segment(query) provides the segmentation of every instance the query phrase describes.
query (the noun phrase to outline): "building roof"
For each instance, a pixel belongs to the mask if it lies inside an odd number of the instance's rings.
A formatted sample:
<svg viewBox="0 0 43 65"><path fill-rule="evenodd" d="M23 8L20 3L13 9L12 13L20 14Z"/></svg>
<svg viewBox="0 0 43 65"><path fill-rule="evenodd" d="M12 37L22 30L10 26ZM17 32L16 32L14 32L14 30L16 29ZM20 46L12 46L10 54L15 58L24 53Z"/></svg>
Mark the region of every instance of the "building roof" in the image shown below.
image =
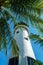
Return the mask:
<svg viewBox="0 0 43 65"><path fill-rule="evenodd" d="M26 23L24 22L20 22L16 24L15 23L15 27L18 25L23 25L30 26Z"/></svg>
<svg viewBox="0 0 43 65"><path fill-rule="evenodd" d="M26 29L28 32L28 24L27 24L23 22L19 22L18 24L15 24L15 28L14 33L16 29L20 27L22 27Z"/></svg>

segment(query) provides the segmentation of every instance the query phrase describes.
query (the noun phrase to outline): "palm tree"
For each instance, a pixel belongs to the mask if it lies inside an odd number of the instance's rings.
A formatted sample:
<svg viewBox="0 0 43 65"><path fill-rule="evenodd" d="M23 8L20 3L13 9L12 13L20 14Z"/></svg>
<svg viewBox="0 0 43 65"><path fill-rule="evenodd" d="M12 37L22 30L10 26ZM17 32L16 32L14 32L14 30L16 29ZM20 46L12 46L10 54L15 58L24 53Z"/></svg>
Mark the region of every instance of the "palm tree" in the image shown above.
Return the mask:
<svg viewBox="0 0 43 65"><path fill-rule="evenodd" d="M9 0L6 0L4 1L4 0L0 0L0 2L1 4L0 4L0 51L1 49L5 49L6 54L7 53L7 45L8 45L8 42L7 42L7 36L9 36L11 41L11 43L14 43L14 45L11 44L10 46L12 45L13 47L12 48L15 48L14 51L15 53L18 53L16 52L17 51L17 48L16 48L17 47L15 43L15 40L13 38L10 30L9 25L7 22L9 20L9 18L12 18L14 20L15 23L15 20L13 16L11 15L11 13L9 12L9 10L8 10L10 6L10 4L9 4ZM6 8L8 8L7 10ZM2 6L5 6L5 7ZM7 7L5 8L5 7ZM16 47L15 46L16 46Z"/></svg>
<svg viewBox="0 0 43 65"><path fill-rule="evenodd" d="M16 44L16 42L13 37L9 27L9 25L7 21L10 19L12 19L14 23L14 25L17 24L17 20L16 20L18 16L18 20L19 19L22 17L25 19L27 24L29 25L29 23L36 28L37 28L40 33L43 33L43 21L40 17L42 12L43 12L43 8L42 10L43 6L43 0L0 0L0 51L2 49L6 49L6 54L7 52L7 47L9 43L10 45L10 43L7 42L7 36L11 37L10 38L11 43L10 47L11 48L15 51L13 51L16 55L18 51L18 48ZM31 34L30 37L31 38L33 39L34 37L36 41L37 40L37 38L40 43L40 45L43 45L42 41L43 43L43 39L39 37L41 36L39 35ZM15 17L15 16L14 16L16 13L16 19ZM13 15L12 13L14 13L14 15ZM28 20L29 18L30 22ZM23 22L24 22L24 21L23 20ZM13 44L12 45L12 43L13 43Z"/></svg>

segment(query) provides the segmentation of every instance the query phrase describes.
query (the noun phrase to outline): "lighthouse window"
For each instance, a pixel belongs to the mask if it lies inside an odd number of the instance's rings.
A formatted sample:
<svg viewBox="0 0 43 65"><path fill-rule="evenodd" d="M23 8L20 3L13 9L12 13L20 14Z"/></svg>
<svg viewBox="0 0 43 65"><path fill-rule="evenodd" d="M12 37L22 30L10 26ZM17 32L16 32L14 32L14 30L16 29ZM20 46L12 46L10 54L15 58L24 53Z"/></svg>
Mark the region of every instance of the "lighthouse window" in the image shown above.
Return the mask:
<svg viewBox="0 0 43 65"><path fill-rule="evenodd" d="M18 33L19 33L19 31L15 32Z"/></svg>
<svg viewBox="0 0 43 65"><path fill-rule="evenodd" d="M35 60L29 57L27 57L28 65L36 65L33 63Z"/></svg>
<svg viewBox="0 0 43 65"><path fill-rule="evenodd" d="M18 57L14 57L10 59L9 60L9 64L7 65L18 65Z"/></svg>
<svg viewBox="0 0 43 65"><path fill-rule="evenodd" d="M24 38L27 40L28 40L28 38Z"/></svg>

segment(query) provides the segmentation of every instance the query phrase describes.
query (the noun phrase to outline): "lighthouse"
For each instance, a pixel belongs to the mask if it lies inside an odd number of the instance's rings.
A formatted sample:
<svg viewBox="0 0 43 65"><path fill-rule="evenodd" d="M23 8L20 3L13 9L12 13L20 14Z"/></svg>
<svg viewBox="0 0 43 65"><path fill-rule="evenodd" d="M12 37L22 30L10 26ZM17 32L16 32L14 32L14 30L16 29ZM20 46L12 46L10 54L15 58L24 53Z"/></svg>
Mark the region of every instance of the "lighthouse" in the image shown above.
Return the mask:
<svg viewBox="0 0 43 65"><path fill-rule="evenodd" d="M13 65L34 65L32 64L34 60L36 60L34 52L29 38L29 30L27 29L29 29L27 24L26 24L22 22L21 22L19 23L17 24L19 25L15 25L15 31L14 35L15 37L16 43L19 49L19 53L18 51L19 56L15 57L14 57L9 60L10 61L12 62L13 64L11 64L9 61L9 63L9 65L11 65L15 64ZM12 61L10 60L12 60L14 61Z"/></svg>

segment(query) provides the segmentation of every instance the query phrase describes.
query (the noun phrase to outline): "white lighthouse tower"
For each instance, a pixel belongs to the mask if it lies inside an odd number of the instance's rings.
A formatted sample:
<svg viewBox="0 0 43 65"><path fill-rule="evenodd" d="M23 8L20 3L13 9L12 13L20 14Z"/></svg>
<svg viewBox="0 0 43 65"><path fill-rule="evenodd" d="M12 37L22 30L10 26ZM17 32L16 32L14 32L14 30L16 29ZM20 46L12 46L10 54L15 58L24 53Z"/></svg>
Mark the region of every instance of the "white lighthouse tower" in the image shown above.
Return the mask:
<svg viewBox="0 0 43 65"><path fill-rule="evenodd" d="M15 35L14 33L15 37L16 43L19 49L19 54L18 65L32 65L32 61L33 59L36 60L32 47L29 37L28 25L22 22L20 23L19 24L15 26ZM15 65L16 65L16 64L15 63Z"/></svg>

